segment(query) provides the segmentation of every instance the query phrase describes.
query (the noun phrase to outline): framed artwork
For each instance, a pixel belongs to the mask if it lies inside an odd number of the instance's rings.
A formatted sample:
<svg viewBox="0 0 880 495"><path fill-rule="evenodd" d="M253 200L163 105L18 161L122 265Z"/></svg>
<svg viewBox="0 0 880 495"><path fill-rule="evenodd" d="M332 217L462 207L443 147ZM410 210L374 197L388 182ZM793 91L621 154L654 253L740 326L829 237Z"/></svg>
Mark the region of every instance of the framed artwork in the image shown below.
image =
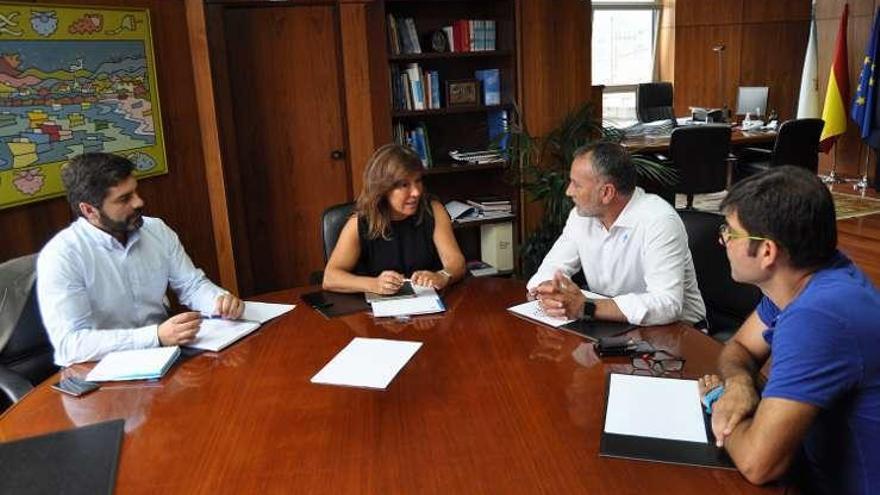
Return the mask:
<svg viewBox="0 0 880 495"><path fill-rule="evenodd" d="M137 177L168 173L164 144L149 13L147 9L110 8L0 2L0 209L64 195L60 167L72 157L84 152L108 152L126 156L135 163Z"/></svg>
<svg viewBox="0 0 880 495"><path fill-rule="evenodd" d="M448 107L467 106L474 106L480 104L480 84L479 80L474 79L472 80L465 80L447 81L446 86L446 101Z"/></svg>

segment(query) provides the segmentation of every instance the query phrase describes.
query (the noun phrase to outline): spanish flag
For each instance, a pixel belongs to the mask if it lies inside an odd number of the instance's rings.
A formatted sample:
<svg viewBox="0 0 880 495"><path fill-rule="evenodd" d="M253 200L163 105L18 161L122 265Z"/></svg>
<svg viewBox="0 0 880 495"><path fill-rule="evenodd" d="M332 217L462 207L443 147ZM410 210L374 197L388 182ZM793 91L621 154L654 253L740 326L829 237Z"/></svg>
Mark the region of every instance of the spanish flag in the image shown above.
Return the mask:
<svg viewBox="0 0 880 495"><path fill-rule="evenodd" d="M831 149L838 137L846 132L848 119L847 113L847 107L850 101L849 90L849 80L847 46L847 36L848 2L844 7L837 35L835 53L829 76L829 80L822 115L825 124L820 139L819 150L826 153Z"/></svg>

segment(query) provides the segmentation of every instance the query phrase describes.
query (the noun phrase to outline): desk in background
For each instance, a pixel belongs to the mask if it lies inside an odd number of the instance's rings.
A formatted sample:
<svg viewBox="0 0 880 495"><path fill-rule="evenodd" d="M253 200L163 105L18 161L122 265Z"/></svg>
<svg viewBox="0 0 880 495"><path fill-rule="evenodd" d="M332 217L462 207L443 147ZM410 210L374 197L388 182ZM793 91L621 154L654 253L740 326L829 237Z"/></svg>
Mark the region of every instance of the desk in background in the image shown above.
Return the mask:
<svg viewBox="0 0 880 495"><path fill-rule="evenodd" d="M514 317L504 309L525 299L524 284L513 280L479 277L453 287L444 297L449 310L443 315L415 318L409 322L377 322L365 313L328 320L304 304L221 353L196 356L175 366L161 381L111 384L81 399L64 396L42 384L0 418L0 440L10 440L120 417L126 418L126 428L115 493L610 493L699 493L728 494L779 493L779 488L754 487L734 471L602 458L597 455L604 416L606 373L629 370L628 359L600 360L584 339ZM424 341L424 345L385 391L314 385L308 380L355 336ZM634 330L656 345L687 358L685 376L695 377L714 370L721 344L689 327L676 325ZM308 288L269 294L263 301L293 303ZM79 365L68 371L82 374L93 365ZM662 404L645 404L662 415Z"/></svg>
<svg viewBox="0 0 880 495"><path fill-rule="evenodd" d="M641 136L639 137L628 138L621 142L622 146L632 153L669 153L670 136L656 137L647 137ZM774 131L744 131L737 129L732 131L730 147L732 151L733 149L749 146L771 144L775 142L777 133Z"/></svg>

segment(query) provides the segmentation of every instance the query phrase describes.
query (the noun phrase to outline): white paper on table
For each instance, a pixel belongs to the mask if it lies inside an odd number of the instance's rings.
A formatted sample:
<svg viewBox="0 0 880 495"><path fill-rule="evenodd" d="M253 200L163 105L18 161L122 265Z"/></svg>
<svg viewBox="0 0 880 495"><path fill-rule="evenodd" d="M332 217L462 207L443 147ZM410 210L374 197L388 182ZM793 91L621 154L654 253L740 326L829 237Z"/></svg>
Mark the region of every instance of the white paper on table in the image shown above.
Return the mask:
<svg viewBox="0 0 880 495"><path fill-rule="evenodd" d="M86 381L108 381L131 380L152 379L161 377L173 363L180 352L179 347L175 346L163 347L112 352L106 355L86 376Z"/></svg>
<svg viewBox="0 0 880 495"><path fill-rule="evenodd" d="M249 301L246 301L244 311L241 317L242 320L254 321L260 323L264 323L269 320L282 315L294 309L295 305L269 303Z"/></svg>
<svg viewBox="0 0 880 495"><path fill-rule="evenodd" d="M604 431L607 433L702 443L708 443L708 439L701 406L697 381L646 376L619 374L611 374Z"/></svg>
<svg viewBox="0 0 880 495"><path fill-rule="evenodd" d="M374 301L371 304L374 317L385 317L428 314L442 312L446 309L442 301L437 293L433 288L417 286L413 285L416 297L400 299Z"/></svg>
<svg viewBox="0 0 880 495"><path fill-rule="evenodd" d="M329 362L311 379L311 383L316 383L380 389L385 389L397 374L421 346L421 342L402 341L383 339L356 337Z"/></svg>
<svg viewBox="0 0 880 495"><path fill-rule="evenodd" d="M555 328L575 321L574 319L560 318L547 315L541 307L538 300L534 300L507 308L511 312L539 322ZM607 299L607 297L584 290L580 290L588 299Z"/></svg>
<svg viewBox="0 0 880 495"><path fill-rule="evenodd" d="M223 349L259 328L261 324L254 321L236 320L228 320L216 318L202 320L199 331L194 340L185 346L189 347L217 352Z"/></svg>

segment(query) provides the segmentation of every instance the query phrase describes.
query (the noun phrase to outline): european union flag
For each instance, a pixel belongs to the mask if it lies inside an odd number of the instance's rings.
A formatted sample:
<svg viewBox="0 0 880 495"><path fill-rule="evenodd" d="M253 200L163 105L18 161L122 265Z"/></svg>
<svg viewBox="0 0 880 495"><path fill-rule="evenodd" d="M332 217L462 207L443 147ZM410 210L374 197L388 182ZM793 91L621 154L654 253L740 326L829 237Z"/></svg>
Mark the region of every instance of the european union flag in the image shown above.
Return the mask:
<svg viewBox="0 0 880 495"><path fill-rule="evenodd" d="M867 145L875 149L880 148L880 105L880 97L877 93L876 77L880 75L876 72L877 58L880 53L880 7L878 7L874 20L871 35L868 43L858 85L851 109L851 116L860 128L860 135Z"/></svg>

